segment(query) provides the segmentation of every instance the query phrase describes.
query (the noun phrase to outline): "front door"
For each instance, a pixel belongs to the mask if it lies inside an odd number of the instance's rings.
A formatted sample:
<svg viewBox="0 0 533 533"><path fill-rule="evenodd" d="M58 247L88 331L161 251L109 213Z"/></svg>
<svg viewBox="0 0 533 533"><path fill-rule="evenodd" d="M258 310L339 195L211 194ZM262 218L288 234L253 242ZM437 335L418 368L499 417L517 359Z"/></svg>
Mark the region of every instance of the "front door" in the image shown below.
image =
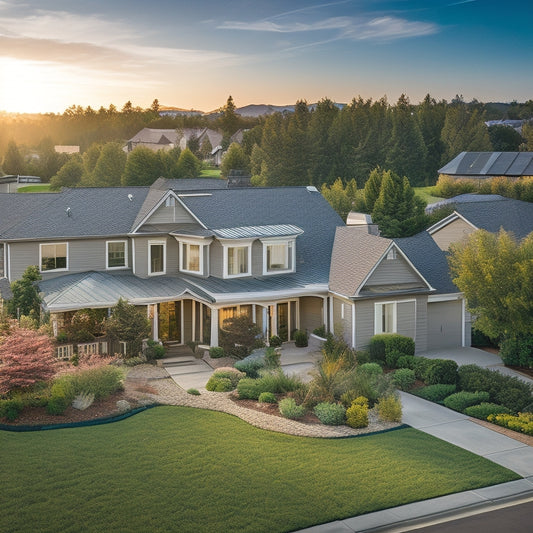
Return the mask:
<svg viewBox="0 0 533 533"><path fill-rule="evenodd" d="M159 321L158 319L159 329L159 339L163 341L173 341L181 343L181 304L180 300L175 302L163 302L158 305Z"/></svg>

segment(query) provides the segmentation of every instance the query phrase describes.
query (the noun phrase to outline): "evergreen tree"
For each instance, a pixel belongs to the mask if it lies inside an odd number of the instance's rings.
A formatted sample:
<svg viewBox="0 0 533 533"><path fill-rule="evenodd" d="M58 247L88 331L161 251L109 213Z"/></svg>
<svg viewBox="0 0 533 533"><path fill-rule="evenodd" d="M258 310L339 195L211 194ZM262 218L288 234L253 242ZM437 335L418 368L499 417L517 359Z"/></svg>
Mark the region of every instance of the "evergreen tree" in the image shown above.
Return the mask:
<svg viewBox="0 0 533 533"><path fill-rule="evenodd" d="M279 155L280 161L283 171L283 185L305 185L309 183L308 172L310 156L310 151L308 139L308 128L310 117L309 110L305 101L297 101L294 113L285 119L286 129L283 134L284 139L283 144L283 150Z"/></svg>
<svg viewBox="0 0 533 533"><path fill-rule="evenodd" d="M200 156L202 160L207 160L211 157L211 153L213 149L213 148L208 136L205 136L205 138L202 143L200 148L199 155Z"/></svg>
<svg viewBox="0 0 533 533"><path fill-rule="evenodd" d="M378 198L380 194L382 181L384 172L380 167L376 167L370 174L364 186L363 195L366 213L372 213L375 203Z"/></svg>
<svg viewBox="0 0 533 533"><path fill-rule="evenodd" d="M420 129L427 151L425 171L426 179L426 184L434 184L438 176L438 170L440 167L444 149L443 143L441 139L441 134L444 124L446 113L446 101L437 103L428 93L422 103L418 106L417 117Z"/></svg>
<svg viewBox="0 0 533 533"><path fill-rule="evenodd" d="M63 187L75 187L80 185L84 174L84 166L81 157L77 154L75 154L61 167L55 176L53 176L50 182L51 186L51 190L59 190Z"/></svg>
<svg viewBox="0 0 533 533"><path fill-rule="evenodd" d="M227 178L229 174L230 170L241 170L248 173L250 164L249 159L246 155L242 147L237 143L232 143L223 158L220 169L221 169L221 177Z"/></svg>
<svg viewBox="0 0 533 533"><path fill-rule="evenodd" d="M89 147L83 154L82 158L84 167L84 173L86 176L90 176L94 170L97 162L102 150L102 145L97 143L92 143Z"/></svg>
<svg viewBox="0 0 533 533"><path fill-rule="evenodd" d="M169 150L159 150L157 154L160 160L161 172L162 176L169 178L178 178L177 163L181 154L181 148L177 146Z"/></svg>
<svg viewBox="0 0 533 533"><path fill-rule="evenodd" d="M122 185L127 186L149 186L153 184L155 180L162 176L163 172L161 158L155 151L143 146L138 146L128 155L122 179Z"/></svg>
<svg viewBox="0 0 533 533"><path fill-rule="evenodd" d="M8 144L7 149L2 166L4 173L8 174L17 175L24 175L24 163L23 158L15 141L10 140Z"/></svg>
<svg viewBox="0 0 533 533"><path fill-rule="evenodd" d="M285 149L285 125L283 117L280 113L274 113L266 118L263 129L261 147L261 154L263 158L260 164L257 160L253 161L255 166L260 165L261 169L261 174L265 182L270 186L282 186L284 183L284 175L283 164L280 158L280 154L283 154Z"/></svg>
<svg viewBox="0 0 533 533"><path fill-rule="evenodd" d="M325 182L321 188L321 194L339 215L344 220L346 220L348 214L352 208L352 199L350 196L352 190L348 191L348 187L344 188L341 178L337 178L334 183L329 187Z"/></svg>
<svg viewBox="0 0 533 533"><path fill-rule="evenodd" d="M24 272L20 280L15 281L11 285L13 295L12 299L8 301L8 314L14 318L17 318L22 315L28 316L37 321L40 315L40 308L41 300L36 286L36 282L42 279L37 266L29 266Z"/></svg>
<svg viewBox="0 0 533 533"><path fill-rule="evenodd" d="M425 180L424 174L427 152L418 123L414 115L408 98L403 93L392 111L392 121L393 125L391 141L391 148L388 153L386 164L395 173L408 176L412 182L419 184L423 184Z"/></svg>
<svg viewBox="0 0 533 533"><path fill-rule="evenodd" d="M223 109L223 112L221 120L222 128L226 135L230 136L236 132L238 128L238 117L235 112L236 108L231 95L230 95L227 100L226 104Z"/></svg>
<svg viewBox="0 0 533 533"><path fill-rule="evenodd" d="M108 187L113 187L120 186L121 184L127 157L119 143L106 143L102 148L100 155L96 163L94 170L90 176L87 184L91 186Z"/></svg>
<svg viewBox="0 0 533 533"><path fill-rule="evenodd" d="M202 166L201 162L200 162L188 148L187 148L182 151L176 164L175 171L175 177L180 178L196 178L200 174Z"/></svg>

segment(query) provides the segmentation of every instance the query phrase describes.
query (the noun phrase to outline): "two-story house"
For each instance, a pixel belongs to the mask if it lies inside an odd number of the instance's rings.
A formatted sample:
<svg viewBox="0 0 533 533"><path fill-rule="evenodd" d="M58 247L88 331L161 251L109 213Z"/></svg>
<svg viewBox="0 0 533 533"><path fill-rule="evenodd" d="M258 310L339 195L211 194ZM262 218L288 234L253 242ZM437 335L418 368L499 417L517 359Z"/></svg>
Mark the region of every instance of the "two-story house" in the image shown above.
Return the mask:
<svg viewBox="0 0 533 533"><path fill-rule="evenodd" d="M121 297L145 309L152 324L153 339L182 343L192 340L217 346L219 330L224 320L238 314L247 314L259 325L265 337L276 335L289 340L297 329L311 330L328 322L328 281L331 253L336 227L345 224L314 187L258 188L228 188L225 180L158 180L150 187L90 188L66 189L57 194L0 195L0 254L3 258L2 275L12 281L19 279L28 265L38 265L43 279L39 284L44 310L51 313L51 321L57 331L75 310L86 308L110 309Z"/></svg>

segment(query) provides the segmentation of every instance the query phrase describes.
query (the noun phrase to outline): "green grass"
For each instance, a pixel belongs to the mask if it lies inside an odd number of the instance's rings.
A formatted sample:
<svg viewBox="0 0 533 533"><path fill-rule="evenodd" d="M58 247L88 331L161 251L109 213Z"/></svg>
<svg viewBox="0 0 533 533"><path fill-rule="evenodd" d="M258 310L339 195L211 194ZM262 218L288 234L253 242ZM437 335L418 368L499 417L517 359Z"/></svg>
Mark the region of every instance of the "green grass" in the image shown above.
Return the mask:
<svg viewBox="0 0 533 533"><path fill-rule="evenodd" d="M424 200L428 204L439 202L445 198L434 196L434 186L429 186L427 187L414 187L415 194Z"/></svg>
<svg viewBox="0 0 533 533"><path fill-rule="evenodd" d="M21 187L16 191L22 193L47 192L51 192L50 189L50 184L42 184L38 185L34 185Z"/></svg>
<svg viewBox="0 0 533 533"><path fill-rule="evenodd" d="M261 430L227 414L182 407L167 406L149 410L117 423L89 427L25 433L0 432L0 446L3 462L0 472L1 499L0 528L1 532L129 532L134 531L165 532L170 531L193 532L234 531L250 533L288 531L433 497L519 479L516 474L466 451L410 428L352 439L317 439L297 437Z"/></svg>
<svg viewBox="0 0 533 533"><path fill-rule="evenodd" d="M211 178L220 178L221 173L220 169L214 169L210 168L212 169L205 169L201 171L200 176L200 177Z"/></svg>

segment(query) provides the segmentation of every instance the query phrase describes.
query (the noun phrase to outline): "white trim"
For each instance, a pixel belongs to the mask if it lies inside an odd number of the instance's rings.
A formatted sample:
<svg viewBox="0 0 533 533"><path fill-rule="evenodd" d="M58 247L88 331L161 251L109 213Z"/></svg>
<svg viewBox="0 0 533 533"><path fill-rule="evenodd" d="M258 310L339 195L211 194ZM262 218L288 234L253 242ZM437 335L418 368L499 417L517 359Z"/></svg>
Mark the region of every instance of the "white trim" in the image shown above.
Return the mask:
<svg viewBox="0 0 533 533"><path fill-rule="evenodd" d="M107 240L106 243L105 257L106 265L106 270L111 270L128 269L128 240ZM109 244L113 244L116 243L124 243L124 266L110 267L109 264Z"/></svg>
<svg viewBox="0 0 533 533"><path fill-rule="evenodd" d="M207 274L204 273L204 248L205 246L209 247L210 243L206 244L203 240L193 239L182 239L181 236L178 241L179 245L179 262L178 267L179 271L190 274L203 276ZM199 247L199 270L197 271L188 269L184 267L183 262L185 256L184 251L184 246L190 247L192 245ZM187 258L190 254L190 251L187 255Z"/></svg>
<svg viewBox="0 0 533 533"><path fill-rule="evenodd" d="M4 251L4 256L5 260L7 260L7 270L6 267L6 261L4 263L4 269L7 273L7 277L10 282L11 282L11 256L10 243L6 243L6 245Z"/></svg>
<svg viewBox="0 0 533 533"><path fill-rule="evenodd" d="M450 294L438 294L428 295L428 303L438 302L451 301L459 300L463 298L463 297L462 293L454 293Z"/></svg>
<svg viewBox="0 0 533 533"><path fill-rule="evenodd" d="M326 326L326 332L332 332L334 319L334 304L335 298L329 295L328 294L329 306L329 322Z"/></svg>
<svg viewBox="0 0 533 533"><path fill-rule="evenodd" d="M356 306L355 302L352 302L352 318L351 316L352 322L352 348L354 348L355 349L357 345L356 340Z"/></svg>
<svg viewBox="0 0 533 533"><path fill-rule="evenodd" d="M69 245L68 241L66 242L53 242L39 243L39 273L58 272L63 272L69 270ZM56 246L58 245L66 245L66 268L58 268L52 269L42 270L42 246Z"/></svg>
<svg viewBox="0 0 533 533"><path fill-rule="evenodd" d="M166 200L169 196L173 196L179 203L191 216L195 220L200 224L202 228L207 229L207 227L194 214L172 190L167 191L155 205L133 230L132 233L136 233L147 221L154 213Z"/></svg>
<svg viewBox="0 0 533 533"><path fill-rule="evenodd" d="M466 347L466 323L465 325L466 317L466 303L464 299L462 299L462 304L461 308L462 312L462 318L461 322L462 332L461 331L462 339L462 347Z"/></svg>
<svg viewBox="0 0 533 533"><path fill-rule="evenodd" d="M133 238L131 239L132 249L132 273L135 274L136 274L136 264L135 245L135 239Z"/></svg>
<svg viewBox="0 0 533 533"><path fill-rule="evenodd" d="M148 240L148 276L152 276L165 275L166 273L166 250L167 244L166 240ZM151 246L160 246L163 245L163 267L162 271L152 272L151 269Z"/></svg>
<svg viewBox="0 0 533 533"><path fill-rule="evenodd" d="M426 231L431 235L432 235L451 223L459 219L463 220L466 224L470 225L474 230L480 229L477 227L457 211L454 212L427 229Z"/></svg>
<svg viewBox="0 0 533 533"><path fill-rule="evenodd" d="M278 274L291 273L296 271L296 237L276 237L272 238L261 238L260 240L263 246L263 275L274 275ZM285 244L286 248L285 254L287 265L290 261L291 268L275 270L268 270L267 259L267 250L269 245L282 245ZM289 249L290 251L290 257L289 254Z"/></svg>

